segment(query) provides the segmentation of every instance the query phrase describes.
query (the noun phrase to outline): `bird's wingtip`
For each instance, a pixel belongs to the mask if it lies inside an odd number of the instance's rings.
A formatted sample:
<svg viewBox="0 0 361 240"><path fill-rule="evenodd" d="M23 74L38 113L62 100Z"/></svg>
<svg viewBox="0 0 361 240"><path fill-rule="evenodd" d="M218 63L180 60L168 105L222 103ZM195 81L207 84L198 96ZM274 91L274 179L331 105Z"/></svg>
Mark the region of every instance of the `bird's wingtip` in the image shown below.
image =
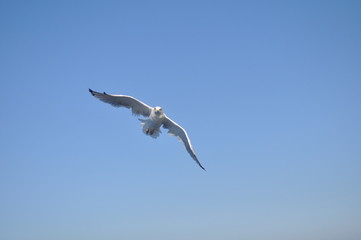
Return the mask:
<svg viewBox="0 0 361 240"><path fill-rule="evenodd" d="M94 96L94 94L93 90L89 88L90 89L88 89L90 93Z"/></svg>

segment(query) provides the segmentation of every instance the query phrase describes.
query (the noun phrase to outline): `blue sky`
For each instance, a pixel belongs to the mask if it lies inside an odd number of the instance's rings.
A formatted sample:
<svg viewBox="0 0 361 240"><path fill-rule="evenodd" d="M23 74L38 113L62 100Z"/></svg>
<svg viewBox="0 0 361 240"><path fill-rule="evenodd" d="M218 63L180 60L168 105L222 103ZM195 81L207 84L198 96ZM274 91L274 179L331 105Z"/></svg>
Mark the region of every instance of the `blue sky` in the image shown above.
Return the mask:
<svg viewBox="0 0 361 240"><path fill-rule="evenodd" d="M0 96L0 141L1 149L0 172L0 239L14 240L83 239L157 239L208 239L284 240L288 239L339 240L361 239L361 29L360 1L13 1L0 1L0 79L2 92ZM134 96L152 106L161 105L167 114L187 130L199 159L207 171L199 168L176 139L165 134L155 140L142 134L138 120L126 109L116 109L93 98L88 91L89 87L97 91Z"/></svg>

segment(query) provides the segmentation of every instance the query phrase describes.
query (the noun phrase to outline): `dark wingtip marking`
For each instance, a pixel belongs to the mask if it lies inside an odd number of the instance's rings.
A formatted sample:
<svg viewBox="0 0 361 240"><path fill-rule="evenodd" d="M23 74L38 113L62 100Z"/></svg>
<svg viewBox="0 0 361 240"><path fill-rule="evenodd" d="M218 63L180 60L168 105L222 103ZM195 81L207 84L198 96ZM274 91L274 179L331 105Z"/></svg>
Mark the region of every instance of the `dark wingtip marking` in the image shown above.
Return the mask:
<svg viewBox="0 0 361 240"><path fill-rule="evenodd" d="M107 95L106 91L105 93L104 91L103 94Z"/></svg>
<svg viewBox="0 0 361 240"><path fill-rule="evenodd" d="M94 94L93 89L92 91L89 87L89 91L94 97Z"/></svg>

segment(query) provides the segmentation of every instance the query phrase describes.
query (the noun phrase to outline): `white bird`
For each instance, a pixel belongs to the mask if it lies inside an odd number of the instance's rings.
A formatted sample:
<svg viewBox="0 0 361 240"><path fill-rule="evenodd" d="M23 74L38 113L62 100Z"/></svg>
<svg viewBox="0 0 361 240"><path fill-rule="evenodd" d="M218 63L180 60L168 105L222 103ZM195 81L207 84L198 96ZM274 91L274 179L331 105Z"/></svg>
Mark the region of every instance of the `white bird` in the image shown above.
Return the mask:
<svg viewBox="0 0 361 240"><path fill-rule="evenodd" d="M142 115L148 119L139 119L143 128L143 133L157 139L161 132L160 128L163 124L163 128L168 129L168 133L171 135L177 136L184 145L186 149L191 156L204 171L205 169L198 160L191 143L189 138L185 130L175 122L168 117L164 113L162 108L158 106L153 108L142 102L130 96L122 95L112 95L105 93L100 93L89 89L89 92L95 97L102 101L110 104L115 107L122 107L131 108L133 115Z"/></svg>

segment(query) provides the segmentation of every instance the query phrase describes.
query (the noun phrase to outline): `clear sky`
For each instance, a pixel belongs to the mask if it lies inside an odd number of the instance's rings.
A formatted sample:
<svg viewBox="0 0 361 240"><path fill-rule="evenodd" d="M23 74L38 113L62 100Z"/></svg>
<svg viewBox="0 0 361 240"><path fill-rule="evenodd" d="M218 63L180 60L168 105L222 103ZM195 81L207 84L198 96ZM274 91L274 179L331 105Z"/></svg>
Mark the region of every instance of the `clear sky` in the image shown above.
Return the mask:
<svg viewBox="0 0 361 240"><path fill-rule="evenodd" d="M5 1L0 2L0 150L0 240L70 240L74 239L181 240L240 240L359 240L361 236L361 1ZM198 167L175 137L168 136L164 129L162 136L155 140L143 134L138 120L126 109L116 109L95 99L88 93L88 88L109 93L131 95L152 106L162 106L167 114L187 130L199 159L207 171Z"/></svg>

